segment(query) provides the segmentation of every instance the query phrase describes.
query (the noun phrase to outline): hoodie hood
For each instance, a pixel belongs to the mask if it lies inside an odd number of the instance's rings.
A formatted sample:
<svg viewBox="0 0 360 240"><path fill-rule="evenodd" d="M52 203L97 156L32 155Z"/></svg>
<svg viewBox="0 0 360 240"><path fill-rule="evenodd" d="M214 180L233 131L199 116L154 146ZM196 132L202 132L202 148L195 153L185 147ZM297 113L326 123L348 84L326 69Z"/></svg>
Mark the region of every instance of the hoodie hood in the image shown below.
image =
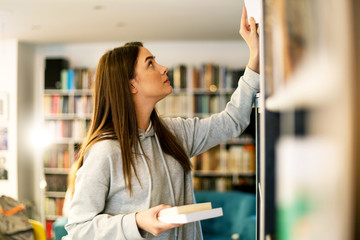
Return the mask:
<svg viewBox="0 0 360 240"><path fill-rule="evenodd" d="M155 134L155 133L151 120L149 126L146 130L147 131L141 130L143 129L138 128L139 136L140 141L143 141L145 138L154 136Z"/></svg>

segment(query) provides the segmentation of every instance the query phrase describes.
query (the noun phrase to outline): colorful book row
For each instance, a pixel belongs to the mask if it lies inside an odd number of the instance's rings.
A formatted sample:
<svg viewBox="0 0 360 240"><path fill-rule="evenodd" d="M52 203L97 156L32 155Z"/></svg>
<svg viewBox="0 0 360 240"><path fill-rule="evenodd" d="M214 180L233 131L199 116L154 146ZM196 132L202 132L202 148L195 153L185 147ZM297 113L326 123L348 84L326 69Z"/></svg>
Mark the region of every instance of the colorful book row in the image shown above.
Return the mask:
<svg viewBox="0 0 360 240"><path fill-rule="evenodd" d="M75 106L74 109L74 113L78 115L83 115L87 114L92 113L93 107L93 100L92 96L75 96L74 101Z"/></svg>
<svg viewBox="0 0 360 240"><path fill-rule="evenodd" d="M212 177L211 178L205 177L200 177L202 178L195 177L193 180L194 190L199 191L209 191L214 190L219 192L223 192L232 190L233 188L232 183L232 179L227 177L216 178Z"/></svg>
<svg viewBox="0 0 360 240"><path fill-rule="evenodd" d="M83 139L86 135L87 130L89 126L90 121L88 120L49 120L45 121L45 127L51 139L58 140L60 140L64 138L71 138L75 140L79 140Z"/></svg>
<svg viewBox="0 0 360 240"><path fill-rule="evenodd" d="M188 108L187 95L185 94L178 94L174 95L170 95L158 103L156 107L158 112L160 113L160 115L166 114L183 115L187 115L188 113Z"/></svg>
<svg viewBox="0 0 360 240"><path fill-rule="evenodd" d="M58 198L49 197L45 198L45 214L51 216L61 216L63 213L64 198Z"/></svg>
<svg viewBox="0 0 360 240"><path fill-rule="evenodd" d="M44 113L47 114L64 114L69 113L69 98L68 96L50 95L45 95L44 98Z"/></svg>
<svg viewBox="0 0 360 240"><path fill-rule="evenodd" d="M61 114L74 113L78 115L82 115L91 113L92 111L93 105L93 101L92 96L74 96L74 107L70 106L69 96L66 96L55 94L51 95L45 95L44 98L44 113L47 114Z"/></svg>
<svg viewBox="0 0 360 240"><path fill-rule="evenodd" d="M215 171L227 173L251 174L255 173L255 146L252 144L245 145L231 145L228 150L221 150L225 157L220 157L220 147L215 147L197 156L192 158L192 161L194 170L209 171Z"/></svg>
<svg viewBox="0 0 360 240"><path fill-rule="evenodd" d="M71 164L70 163L69 151L67 145L64 145L64 147L52 147L45 152L43 160L45 169L46 168L62 168L69 169Z"/></svg>
<svg viewBox="0 0 360 240"><path fill-rule="evenodd" d="M206 89L210 91L214 92L220 89L233 89L237 87L238 80L244 74L244 69L235 69L231 70L224 66L217 65L217 64L208 63L200 66L199 68L185 65L179 65L169 70L168 74L169 78L171 84L175 90L180 89L184 89L188 87L188 79L192 80L192 87L195 89Z"/></svg>
<svg viewBox="0 0 360 240"><path fill-rule="evenodd" d="M91 69L63 69L61 72L60 82L62 91L63 90L86 89L90 89L92 88L93 80L94 82L95 71Z"/></svg>
<svg viewBox="0 0 360 240"><path fill-rule="evenodd" d="M204 94L206 95L195 95L194 98L194 107L195 113L207 114L210 113L217 113L221 111L225 106L220 106L220 96L216 95L210 95Z"/></svg>
<svg viewBox="0 0 360 240"><path fill-rule="evenodd" d="M238 177L234 175L234 176L215 177L211 176L206 176L196 177L196 175L193 179L194 190L199 191L212 191L214 190L219 192L223 192L232 190L236 190L255 193L256 187L255 188L255 183L256 181L254 176L246 176Z"/></svg>

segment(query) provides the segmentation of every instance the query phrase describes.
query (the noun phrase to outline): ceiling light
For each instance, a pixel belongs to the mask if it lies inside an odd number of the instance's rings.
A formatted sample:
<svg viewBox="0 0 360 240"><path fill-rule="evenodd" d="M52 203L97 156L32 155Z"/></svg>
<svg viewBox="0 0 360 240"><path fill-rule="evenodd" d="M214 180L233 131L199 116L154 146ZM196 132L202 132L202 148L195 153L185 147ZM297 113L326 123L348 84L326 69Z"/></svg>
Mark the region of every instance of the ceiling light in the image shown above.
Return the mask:
<svg viewBox="0 0 360 240"><path fill-rule="evenodd" d="M104 7L100 5L97 5L93 7L93 10L102 10Z"/></svg>
<svg viewBox="0 0 360 240"><path fill-rule="evenodd" d="M35 31L40 29L42 27L39 25L34 25L30 28Z"/></svg>
<svg viewBox="0 0 360 240"><path fill-rule="evenodd" d="M116 27L119 28L126 26L125 25L125 23L123 22L118 22L117 24L116 22Z"/></svg>

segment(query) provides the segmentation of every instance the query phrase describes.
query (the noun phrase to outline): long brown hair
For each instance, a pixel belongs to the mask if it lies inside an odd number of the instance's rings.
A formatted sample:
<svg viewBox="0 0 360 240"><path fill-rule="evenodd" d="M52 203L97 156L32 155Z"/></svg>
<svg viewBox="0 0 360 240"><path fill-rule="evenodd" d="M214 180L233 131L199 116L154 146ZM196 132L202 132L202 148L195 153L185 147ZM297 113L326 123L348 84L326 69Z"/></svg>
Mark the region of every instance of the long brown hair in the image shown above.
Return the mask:
<svg viewBox="0 0 360 240"><path fill-rule="evenodd" d="M125 185L131 196L132 194L131 173L133 168L136 178L140 183L135 166L135 160L139 153L138 144L140 143L135 108L130 87L130 80L136 76L135 68L140 47L144 47L141 42L130 42L121 47L116 48L105 53L99 61L95 76L93 102L94 100L93 110L90 127L86 137L79 151L76 170L82 166L86 152L97 142L107 139L115 139L119 141L121 151L121 155ZM191 164L187 155L182 147L178 142L176 138L167 128L159 117L155 108L150 116L155 132L159 139L162 150L176 159L181 165L187 174L191 169ZM74 176L72 181L76 181ZM74 187L71 192L74 193Z"/></svg>

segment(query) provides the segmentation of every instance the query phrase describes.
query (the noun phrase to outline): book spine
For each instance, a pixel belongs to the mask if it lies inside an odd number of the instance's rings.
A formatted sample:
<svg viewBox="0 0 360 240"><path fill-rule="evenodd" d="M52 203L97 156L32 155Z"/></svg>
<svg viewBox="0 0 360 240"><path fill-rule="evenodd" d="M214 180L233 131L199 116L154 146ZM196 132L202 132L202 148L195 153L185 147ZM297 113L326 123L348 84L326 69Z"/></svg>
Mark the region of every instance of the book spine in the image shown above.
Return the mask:
<svg viewBox="0 0 360 240"><path fill-rule="evenodd" d="M68 71L67 69L63 69L62 71L61 69L61 89L63 90L67 90L68 88Z"/></svg>
<svg viewBox="0 0 360 240"><path fill-rule="evenodd" d="M74 70L72 69L68 69L68 77L67 90L73 90L74 88Z"/></svg>

